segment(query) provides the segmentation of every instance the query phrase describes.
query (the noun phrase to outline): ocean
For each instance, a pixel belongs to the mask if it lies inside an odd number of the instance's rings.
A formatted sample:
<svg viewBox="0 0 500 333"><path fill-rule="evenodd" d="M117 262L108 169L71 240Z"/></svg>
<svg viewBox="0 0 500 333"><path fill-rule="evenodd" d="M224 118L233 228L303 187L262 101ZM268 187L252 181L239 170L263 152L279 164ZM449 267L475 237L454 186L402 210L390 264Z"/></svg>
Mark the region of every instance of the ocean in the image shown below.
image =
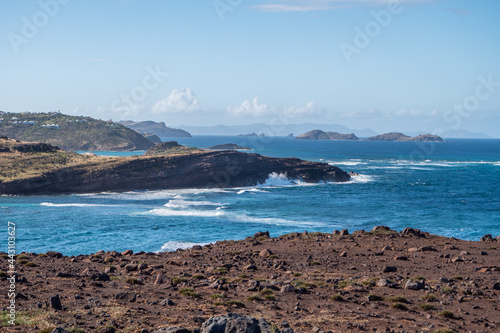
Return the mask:
<svg viewBox="0 0 500 333"><path fill-rule="evenodd" d="M331 164L360 174L347 183L305 184L297 180L288 180L284 175L272 174L264 184L246 188L195 189L46 196L0 196L0 214L3 225L3 242L0 251L7 251L7 220L16 223L16 252L32 252L39 253L54 250L66 255L89 254L101 250L167 251L224 240L242 239L259 231L268 230L272 236L293 232L330 232L346 228L350 231L362 229L368 230L378 225L385 225L399 231L409 226L436 234L470 240L477 240L485 234L500 235L500 140L458 139L437 143L350 141L303 141L280 137L261 138L220 136L200 136L191 138L173 139L186 146L207 147L217 144L234 143L253 148L250 152L276 157L294 157ZM113 153L103 155L137 155L143 152Z"/></svg>

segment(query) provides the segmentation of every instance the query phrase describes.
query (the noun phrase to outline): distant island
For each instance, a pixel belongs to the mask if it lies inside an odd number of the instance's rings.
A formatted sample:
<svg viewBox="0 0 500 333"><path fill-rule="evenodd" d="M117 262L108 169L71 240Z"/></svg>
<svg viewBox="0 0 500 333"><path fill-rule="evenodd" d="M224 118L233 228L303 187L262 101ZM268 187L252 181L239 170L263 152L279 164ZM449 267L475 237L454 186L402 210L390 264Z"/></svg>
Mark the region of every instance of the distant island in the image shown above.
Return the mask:
<svg viewBox="0 0 500 333"><path fill-rule="evenodd" d="M166 126L164 122L144 121L140 122L136 122L128 120L119 122L121 124L138 132L145 133L151 133L157 135L158 137L177 138L192 137L190 133L184 130L171 128Z"/></svg>
<svg viewBox="0 0 500 333"><path fill-rule="evenodd" d="M310 162L294 158L275 158L234 151L205 151L200 149L181 146L176 142L166 142L153 147L143 156L112 157L96 156L92 154L79 154L62 150L49 144L36 142L22 142L4 137L0 137L0 195L28 195L90 193L110 191L121 192L136 190L148 190L253 186L265 182L271 173L286 174L289 179L300 179L305 182L314 183L322 181L339 182L349 181L351 176L343 170L325 163ZM228 172L228 161L231 161L231 168Z"/></svg>
<svg viewBox="0 0 500 333"><path fill-rule="evenodd" d="M430 142L443 142L444 140L440 137L436 135L428 134L420 135L413 137L408 136L402 133L396 132L388 133L367 138L363 139L367 141L410 141L417 142L421 141ZM316 129L303 134L296 137L295 139L300 140L349 140L353 141L360 140L357 136L352 133L350 134L342 134L335 132L325 132L321 130Z"/></svg>
<svg viewBox="0 0 500 333"><path fill-rule="evenodd" d="M90 117L66 115L58 112L40 113L33 113L29 112L17 113L0 112L0 135L23 141L34 141L47 143L61 148L67 150L75 151L79 150L92 151L122 151L145 150L154 145L154 143L135 131L122 125L113 122L94 119Z"/></svg>
<svg viewBox="0 0 500 333"><path fill-rule="evenodd" d="M443 142L444 140L440 137L436 135L428 134L420 135L413 137L408 136L398 132L392 132L380 135L379 135L364 139L368 141L404 141L423 142L421 141L430 142Z"/></svg>
<svg viewBox="0 0 500 333"><path fill-rule="evenodd" d="M321 130L313 130L298 136L294 139L301 140L359 140L359 138L355 135L353 133L349 134L342 134L335 132L325 132Z"/></svg>
<svg viewBox="0 0 500 333"><path fill-rule="evenodd" d="M227 144L222 144L209 147L205 149L212 150L250 150L252 149L248 147L244 147L236 144L229 143Z"/></svg>
<svg viewBox="0 0 500 333"><path fill-rule="evenodd" d="M240 134L236 136L243 137L263 137L267 136L263 133L257 134L254 132L253 133L247 134Z"/></svg>

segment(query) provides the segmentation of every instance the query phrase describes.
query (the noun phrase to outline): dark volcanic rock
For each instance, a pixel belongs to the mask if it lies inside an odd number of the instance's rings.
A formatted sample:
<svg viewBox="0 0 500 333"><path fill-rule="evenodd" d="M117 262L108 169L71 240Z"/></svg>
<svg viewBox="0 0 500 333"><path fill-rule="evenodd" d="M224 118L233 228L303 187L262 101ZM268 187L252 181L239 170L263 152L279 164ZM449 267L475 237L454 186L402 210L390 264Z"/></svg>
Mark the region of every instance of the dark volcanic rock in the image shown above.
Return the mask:
<svg viewBox="0 0 500 333"><path fill-rule="evenodd" d="M57 295L49 297L49 301L50 307L57 310L61 310L62 308L62 307L59 295Z"/></svg>
<svg viewBox="0 0 500 333"><path fill-rule="evenodd" d="M271 173L285 174L291 179L299 179L308 183L313 183L322 181L333 182L343 182L351 180L349 174L339 168L323 163L311 162L293 158L273 158L255 154L250 154L234 151L218 151L184 155L166 156L154 156L131 159L123 159L118 162L91 168L79 167L66 168L25 179L0 182L0 194L48 194L101 192L110 191L121 192L135 190L177 189L184 188L216 188L250 186L265 182Z"/></svg>

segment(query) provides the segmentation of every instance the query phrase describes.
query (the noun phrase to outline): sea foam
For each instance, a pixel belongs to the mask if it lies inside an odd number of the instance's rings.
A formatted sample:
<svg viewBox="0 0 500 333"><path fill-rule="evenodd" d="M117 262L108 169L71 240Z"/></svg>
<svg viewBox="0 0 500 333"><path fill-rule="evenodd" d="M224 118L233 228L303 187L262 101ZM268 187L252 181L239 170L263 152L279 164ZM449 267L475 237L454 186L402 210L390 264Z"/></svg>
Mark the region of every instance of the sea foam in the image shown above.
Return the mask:
<svg viewBox="0 0 500 333"><path fill-rule="evenodd" d="M174 251L178 249L187 249L192 247L196 245L205 246L203 245L207 245L210 243L199 243L180 241L169 241L164 244L163 245L159 251L156 251L156 253Z"/></svg>
<svg viewBox="0 0 500 333"><path fill-rule="evenodd" d="M102 204L91 204L77 203L57 204L48 202L44 202L40 204L41 206L52 207L120 207L116 205Z"/></svg>

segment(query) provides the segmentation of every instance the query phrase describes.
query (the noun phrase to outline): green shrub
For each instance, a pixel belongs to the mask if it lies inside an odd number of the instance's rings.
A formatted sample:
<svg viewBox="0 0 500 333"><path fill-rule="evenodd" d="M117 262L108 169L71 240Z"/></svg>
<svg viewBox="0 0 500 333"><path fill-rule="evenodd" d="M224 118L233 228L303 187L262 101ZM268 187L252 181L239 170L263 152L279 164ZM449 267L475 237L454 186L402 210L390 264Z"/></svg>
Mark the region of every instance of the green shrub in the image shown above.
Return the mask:
<svg viewBox="0 0 500 333"><path fill-rule="evenodd" d="M421 299L426 301L433 302L437 301L438 299L435 295L431 294L426 294L421 297Z"/></svg>
<svg viewBox="0 0 500 333"><path fill-rule="evenodd" d="M429 311L434 310L437 308L434 305L426 303L422 304L418 307L424 311Z"/></svg>
<svg viewBox="0 0 500 333"><path fill-rule="evenodd" d="M338 294L332 296L331 295L330 300L340 302L344 301L344 299L342 295Z"/></svg>
<svg viewBox="0 0 500 333"><path fill-rule="evenodd" d="M399 303L408 303L407 299L405 297L401 296L393 296L395 297L391 297L390 296L389 301Z"/></svg>
<svg viewBox="0 0 500 333"><path fill-rule="evenodd" d="M440 312L439 315L444 317L447 318L454 318L454 316L453 312L452 312L448 310L444 310Z"/></svg>
<svg viewBox="0 0 500 333"><path fill-rule="evenodd" d="M187 297L198 298L200 297L200 294L196 292L195 292L193 288L184 288L178 291L182 295Z"/></svg>

